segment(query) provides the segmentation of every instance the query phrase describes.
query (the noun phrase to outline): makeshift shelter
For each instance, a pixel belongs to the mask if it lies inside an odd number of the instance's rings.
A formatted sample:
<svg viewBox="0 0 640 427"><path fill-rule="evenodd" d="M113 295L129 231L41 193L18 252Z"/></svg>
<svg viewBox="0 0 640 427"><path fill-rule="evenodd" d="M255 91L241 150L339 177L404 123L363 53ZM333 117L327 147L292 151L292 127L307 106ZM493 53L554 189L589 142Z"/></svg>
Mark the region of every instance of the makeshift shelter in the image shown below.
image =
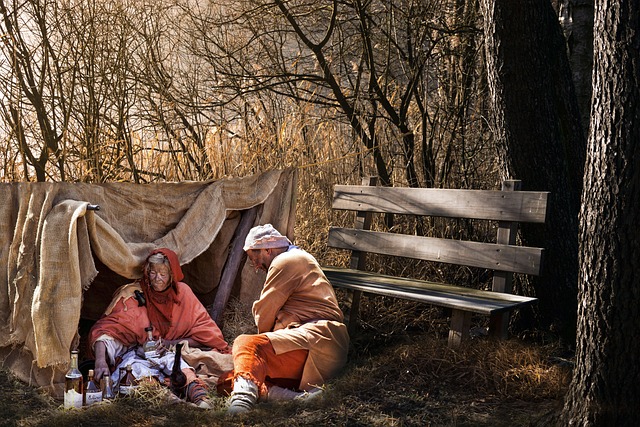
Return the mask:
<svg viewBox="0 0 640 427"><path fill-rule="evenodd" d="M259 294L262 280L246 262L241 250L243 237L251 226L269 222L293 239L297 173L294 169L271 171L252 176L203 182L137 184L127 183L90 184L78 183L0 183L0 361L19 378L34 385L49 388L52 394L58 394L69 362L69 350L78 346L86 332L81 327L98 319L111 300L113 292L121 285L140 277L142 264L151 250L158 247L167 247L178 253L185 275L185 281L207 308L213 305L213 316L219 315L231 293L243 301L253 301Z"/></svg>

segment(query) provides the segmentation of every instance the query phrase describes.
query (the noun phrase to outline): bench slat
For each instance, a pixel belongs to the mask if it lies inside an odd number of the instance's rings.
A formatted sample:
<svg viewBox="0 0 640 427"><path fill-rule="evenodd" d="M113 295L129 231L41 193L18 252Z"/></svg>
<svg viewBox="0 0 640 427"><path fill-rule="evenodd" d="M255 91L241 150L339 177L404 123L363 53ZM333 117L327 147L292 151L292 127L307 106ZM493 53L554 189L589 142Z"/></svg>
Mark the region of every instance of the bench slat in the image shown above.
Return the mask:
<svg viewBox="0 0 640 427"><path fill-rule="evenodd" d="M537 298L526 297L518 295L494 292L417 280L383 275L357 270L322 266L323 271L333 286L394 297L398 297L445 307L489 315L510 310L536 302Z"/></svg>
<svg viewBox="0 0 640 427"><path fill-rule="evenodd" d="M404 214L491 220L544 223L546 219L548 192L526 191L505 191L421 188L389 187L346 185L335 185L334 190L333 209Z"/></svg>
<svg viewBox="0 0 640 427"><path fill-rule="evenodd" d="M484 268L501 271L539 275L540 271L543 249L537 248L469 241L465 241L408 235L386 233L348 228L330 227L327 245L330 247L418 259Z"/></svg>

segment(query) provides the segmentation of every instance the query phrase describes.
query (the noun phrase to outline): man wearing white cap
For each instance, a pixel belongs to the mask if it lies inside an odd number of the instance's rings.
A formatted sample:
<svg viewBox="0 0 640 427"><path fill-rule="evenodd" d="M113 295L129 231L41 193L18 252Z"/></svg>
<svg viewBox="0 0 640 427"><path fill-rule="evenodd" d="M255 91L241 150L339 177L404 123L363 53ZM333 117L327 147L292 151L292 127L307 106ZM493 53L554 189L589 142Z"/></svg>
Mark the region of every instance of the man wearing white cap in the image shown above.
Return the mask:
<svg viewBox="0 0 640 427"><path fill-rule="evenodd" d="M233 389L229 403L228 414L242 413L251 409L259 399L281 399L304 398L320 391L323 384L343 367L346 362L349 342L348 333L334 291L314 257L294 245L269 223L251 229L246 239L244 249L254 267L268 273L259 300L254 302L252 310L258 330L257 334L237 336L233 345L234 371L228 376L233 382Z"/></svg>

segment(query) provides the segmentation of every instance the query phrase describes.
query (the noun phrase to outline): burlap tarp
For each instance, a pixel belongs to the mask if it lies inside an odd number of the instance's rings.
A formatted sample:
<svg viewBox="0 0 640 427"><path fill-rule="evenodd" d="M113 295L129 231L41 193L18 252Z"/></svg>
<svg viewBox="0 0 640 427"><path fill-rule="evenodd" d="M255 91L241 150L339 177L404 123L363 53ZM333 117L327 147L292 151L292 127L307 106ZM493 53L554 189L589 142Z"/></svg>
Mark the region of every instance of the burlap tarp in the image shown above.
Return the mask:
<svg viewBox="0 0 640 427"><path fill-rule="evenodd" d="M83 319L96 320L109 303L113 291L119 286L140 276L142 263L152 248L168 246L178 254L185 273L185 280L205 305L213 303L216 290L242 210L260 206L255 224L269 222L293 238L296 174L293 168L266 172L258 175L201 182L143 184L121 183L97 184L69 183L16 183L0 184L0 355L4 367L12 370L19 378L41 386L52 386L55 379L68 365L70 350L82 336L79 325ZM234 291L239 298L250 301L256 298L261 287L259 277L245 264ZM100 205L100 210L86 210L89 204Z"/></svg>

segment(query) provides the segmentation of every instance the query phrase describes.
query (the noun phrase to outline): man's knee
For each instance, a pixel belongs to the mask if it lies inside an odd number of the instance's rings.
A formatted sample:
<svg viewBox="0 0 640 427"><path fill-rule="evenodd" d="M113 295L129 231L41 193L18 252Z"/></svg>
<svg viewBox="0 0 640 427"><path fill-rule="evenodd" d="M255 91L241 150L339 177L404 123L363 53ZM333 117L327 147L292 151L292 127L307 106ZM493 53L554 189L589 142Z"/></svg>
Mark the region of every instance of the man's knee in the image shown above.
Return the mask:
<svg viewBox="0 0 640 427"><path fill-rule="evenodd" d="M265 334L241 334L234 340L233 349L233 356L243 352L248 352L257 355L264 351L273 352L273 348L269 339Z"/></svg>

